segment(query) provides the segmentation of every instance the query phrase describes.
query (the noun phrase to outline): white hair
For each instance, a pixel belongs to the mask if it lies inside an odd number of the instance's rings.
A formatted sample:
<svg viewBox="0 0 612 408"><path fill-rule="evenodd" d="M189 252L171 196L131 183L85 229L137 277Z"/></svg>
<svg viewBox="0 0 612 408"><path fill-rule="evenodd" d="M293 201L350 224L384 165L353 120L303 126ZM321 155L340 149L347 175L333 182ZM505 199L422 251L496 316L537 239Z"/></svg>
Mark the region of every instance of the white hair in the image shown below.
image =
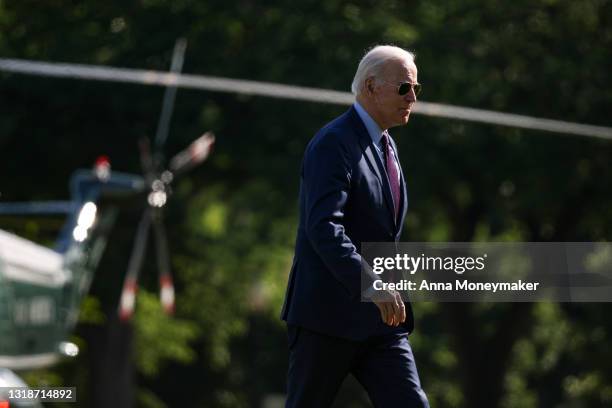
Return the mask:
<svg viewBox="0 0 612 408"><path fill-rule="evenodd" d="M414 64L415 54L398 47L390 45L378 45L369 50L360 61L351 86L351 91L355 96L361 93L365 84L365 80L370 77L376 77L380 76L387 62L394 60L399 60Z"/></svg>

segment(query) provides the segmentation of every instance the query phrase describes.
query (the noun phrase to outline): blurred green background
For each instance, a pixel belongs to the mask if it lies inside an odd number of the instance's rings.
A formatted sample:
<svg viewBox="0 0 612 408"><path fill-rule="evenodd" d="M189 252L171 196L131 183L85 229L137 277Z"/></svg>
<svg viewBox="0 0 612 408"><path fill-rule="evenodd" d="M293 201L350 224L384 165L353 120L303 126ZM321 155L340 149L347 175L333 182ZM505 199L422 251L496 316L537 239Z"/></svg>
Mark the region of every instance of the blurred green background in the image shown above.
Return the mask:
<svg viewBox="0 0 612 408"><path fill-rule="evenodd" d="M121 326L114 315L140 211L137 204L123 210L81 313L81 321L72 340L81 346L81 355L54 368L23 374L30 384L78 386L80 407L113 406L120 395L139 407L271 407L284 395L287 354L285 327L278 318L291 261L296 224L299 168L303 149L317 129L346 109L339 106L179 89L166 152L172 156L205 130L214 130L218 139L211 159L178 183L165 215L177 292L177 315L171 319L163 315L157 299L156 265L149 251L132 327ZM0 0L0 56L168 71L174 41L180 36L189 40L183 72L275 82L348 91L359 59L370 46L389 42L416 52L423 100L606 126L612 126L612 1L551 0L309 1L288 2L163 0L118 1ZM612 142L608 141L412 115L409 126L393 130L408 183L410 205L403 241L612 241ZM608 304L513 304L419 303L415 305L416 331L411 337L422 381L433 407L612 407L612 307ZM140 173L137 139L155 134L164 88L0 73L0 200L67 199L67 181L74 168L90 167L98 155L107 153L115 170ZM50 243L61 225L61 219L1 218L0 227L39 242ZM337 407L370 407L366 394L349 379L337 399Z"/></svg>

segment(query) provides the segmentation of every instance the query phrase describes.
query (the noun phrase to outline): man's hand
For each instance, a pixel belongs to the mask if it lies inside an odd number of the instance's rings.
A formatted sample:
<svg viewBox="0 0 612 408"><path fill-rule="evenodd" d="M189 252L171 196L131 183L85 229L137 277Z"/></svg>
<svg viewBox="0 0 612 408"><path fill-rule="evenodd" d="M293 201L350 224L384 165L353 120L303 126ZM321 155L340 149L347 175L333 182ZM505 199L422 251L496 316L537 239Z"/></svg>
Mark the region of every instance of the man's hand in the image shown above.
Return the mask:
<svg viewBox="0 0 612 408"><path fill-rule="evenodd" d="M405 322L406 316L405 306L401 298L401 295L396 291L381 290L376 292L372 298L373 301L380 310L382 320L389 326L397 326L402 323Z"/></svg>

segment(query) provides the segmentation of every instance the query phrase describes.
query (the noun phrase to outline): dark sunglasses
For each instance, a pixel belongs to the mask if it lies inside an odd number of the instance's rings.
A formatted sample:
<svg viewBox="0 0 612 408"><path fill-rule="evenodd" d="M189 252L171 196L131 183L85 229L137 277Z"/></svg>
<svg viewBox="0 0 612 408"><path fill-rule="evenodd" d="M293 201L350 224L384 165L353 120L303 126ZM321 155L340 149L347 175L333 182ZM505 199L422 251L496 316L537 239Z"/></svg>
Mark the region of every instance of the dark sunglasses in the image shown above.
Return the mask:
<svg viewBox="0 0 612 408"><path fill-rule="evenodd" d="M421 93L422 88L421 84L417 83L403 82L398 85L395 83L388 82L383 80L382 82L384 82L390 85L396 85L398 94L401 96L404 96L409 93L411 89L413 89L416 97L417 96Z"/></svg>
<svg viewBox="0 0 612 408"><path fill-rule="evenodd" d="M417 83L414 83L404 82L398 85L397 91L400 96L403 96L409 93L411 89L413 89L416 97L417 96L421 93L422 88L421 84Z"/></svg>

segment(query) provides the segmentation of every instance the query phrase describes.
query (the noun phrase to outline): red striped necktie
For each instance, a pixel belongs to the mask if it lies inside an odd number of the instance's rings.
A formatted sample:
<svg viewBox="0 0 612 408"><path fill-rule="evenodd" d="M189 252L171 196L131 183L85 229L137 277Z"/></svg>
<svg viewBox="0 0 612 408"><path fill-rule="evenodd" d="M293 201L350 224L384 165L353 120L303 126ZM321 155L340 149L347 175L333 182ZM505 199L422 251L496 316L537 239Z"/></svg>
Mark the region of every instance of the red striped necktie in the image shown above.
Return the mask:
<svg viewBox="0 0 612 408"><path fill-rule="evenodd" d="M385 164L389 181L394 204L394 212L395 218L397 221L399 210L400 195L399 172L399 167L392 148L390 144L390 137L387 131L383 131L382 144L385 160Z"/></svg>

